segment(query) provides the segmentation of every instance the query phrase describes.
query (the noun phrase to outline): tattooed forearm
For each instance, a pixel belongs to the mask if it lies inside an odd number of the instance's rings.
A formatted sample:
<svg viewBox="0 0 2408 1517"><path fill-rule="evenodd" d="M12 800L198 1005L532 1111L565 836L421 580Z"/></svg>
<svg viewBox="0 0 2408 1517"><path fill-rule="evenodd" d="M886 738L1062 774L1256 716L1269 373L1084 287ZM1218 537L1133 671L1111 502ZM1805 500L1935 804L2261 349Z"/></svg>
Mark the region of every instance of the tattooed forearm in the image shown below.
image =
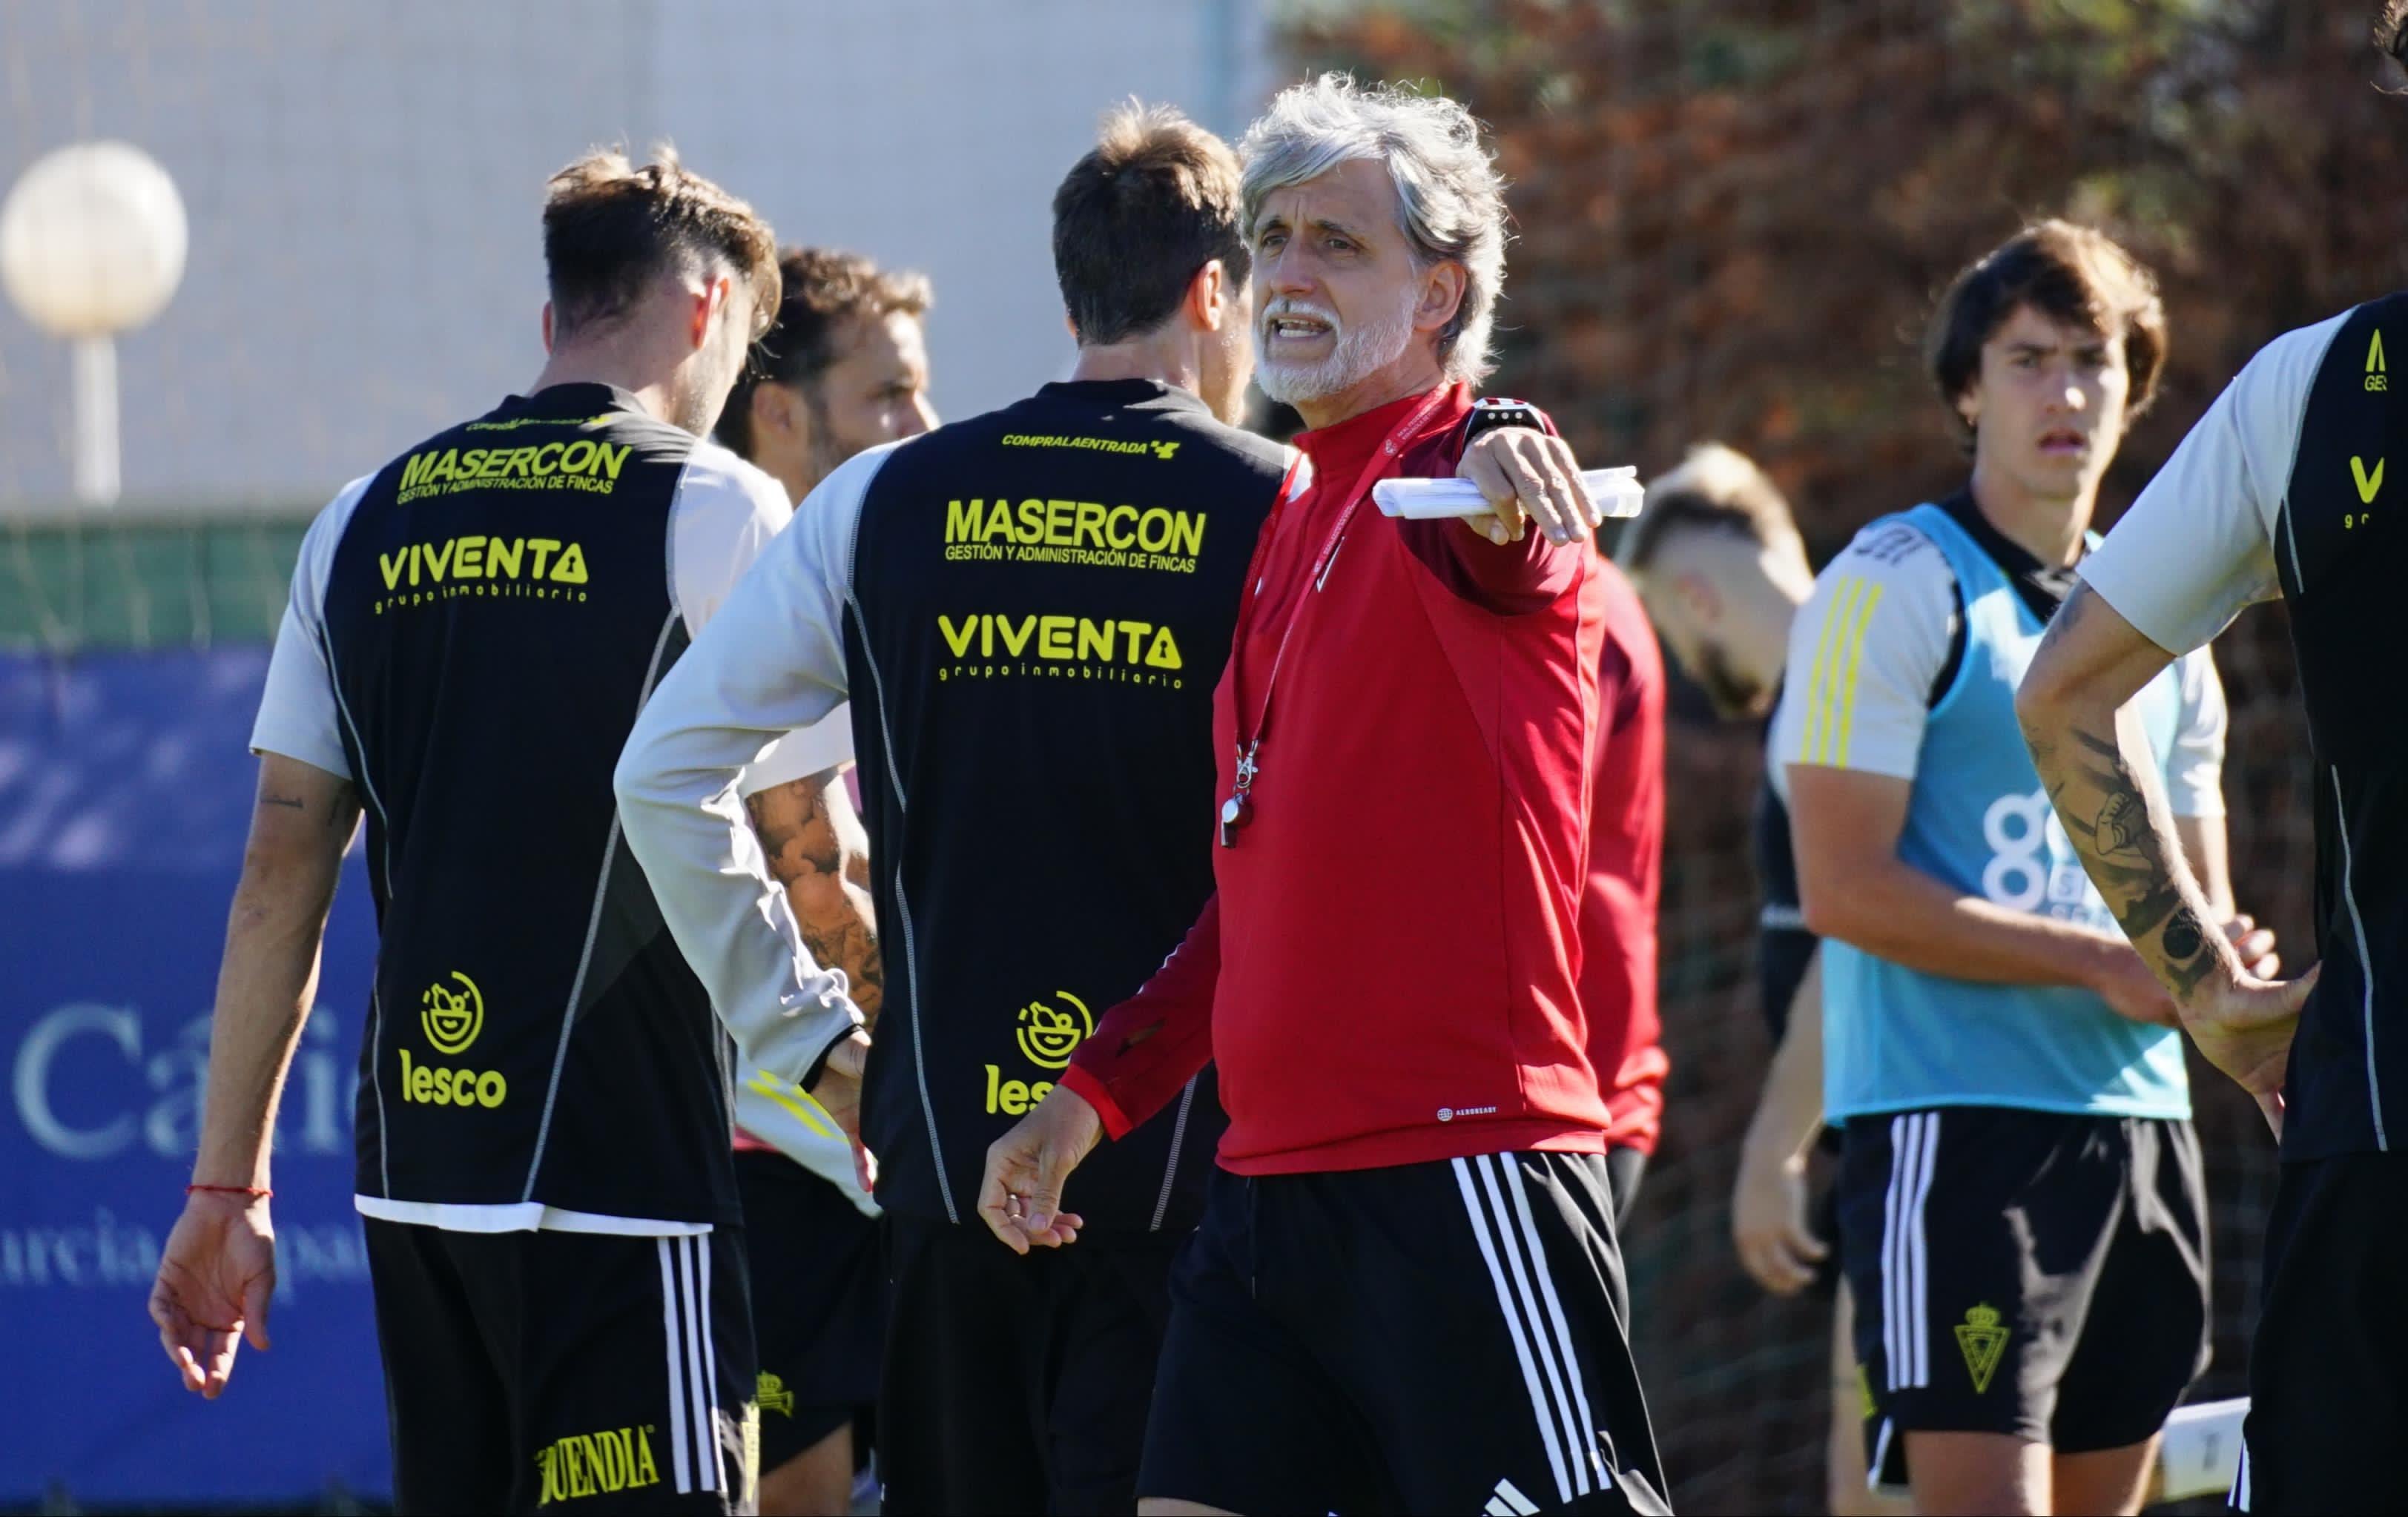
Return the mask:
<svg viewBox="0 0 2408 1517"><path fill-rule="evenodd" d="M2145 792L2110 726L2103 734L2080 718L2068 729L2077 752L2066 763L2055 742L2035 744L2035 758L2070 836L2118 925L2179 1000L2192 991L2215 966L2207 931L2188 897L2199 888L2188 880L2178 844L2150 813Z"/></svg>
<svg viewBox="0 0 2408 1517"><path fill-rule="evenodd" d="M260 805L297 810L305 810L305 803L300 797L267 794L261 794Z"/></svg>
<svg viewBox="0 0 2408 1517"><path fill-rule="evenodd" d="M883 965L868 894L848 878L853 850L845 846L847 834L856 835L837 771L829 770L748 796L746 807L765 848L772 876L785 888L805 945L819 965L845 971L856 1005L873 1023L882 1006Z"/></svg>
<svg viewBox="0 0 2408 1517"><path fill-rule="evenodd" d="M882 953L867 920L869 913L867 899L848 899L843 909L826 914L796 912L797 923L814 960L822 966L844 970L853 998L868 1023L874 1024L882 1008L883 975Z"/></svg>

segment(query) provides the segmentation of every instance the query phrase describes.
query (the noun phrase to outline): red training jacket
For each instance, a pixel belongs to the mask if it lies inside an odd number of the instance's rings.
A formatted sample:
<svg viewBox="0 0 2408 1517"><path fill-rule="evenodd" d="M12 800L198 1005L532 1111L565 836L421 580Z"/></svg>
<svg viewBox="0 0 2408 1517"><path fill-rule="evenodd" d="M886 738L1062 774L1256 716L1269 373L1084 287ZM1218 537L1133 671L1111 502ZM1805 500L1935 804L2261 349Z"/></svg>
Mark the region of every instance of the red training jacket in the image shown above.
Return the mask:
<svg viewBox="0 0 2408 1517"><path fill-rule="evenodd" d="M1592 817L1589 891L1583 907L1582 998L1594 1039L1596 1063L1608 1082L1612 1145L1652 1152L1660 1131L1668 1059L1661 1046L1657 996L1657 926L1664 821L1665 678L1660 648L1637 594L1611 563L1603 565L1608 616L1598 686L1606 713L1597 762Z"/></svg>
<svg viewBox="0 0 2408 1517"><path fill-rule="evenodd" d="M1369 1168L1512 1150L1603 1151L1610 1119L1580 995L1582 903L1591 880L1590 818L1599 733L1609 715L1599 691L1610 568L1586 542L1555 546L1535 530L1507 548L1482 542L1456 521L1395 522L1365 501L1317 583L1312 570L1365 469L1412 478L1451 474L1469 391L1456 385L1401 439L1390 436L1428 397L1417 395L1297 438L1306 459L1258 540L1239 637L1214 699L1220 793L1231 788L1240 724L1252 732L1283 632L1297 619L1278 676L1248 823L1234 849L1214 848L1217 893L1181 947L1139 994L1109 1011L1063 1076L1117 1138L1167 1104L1209 1059L1215 1059L1230 1121L1218 1153L1223 1166L1243 1175Z"/></svg>

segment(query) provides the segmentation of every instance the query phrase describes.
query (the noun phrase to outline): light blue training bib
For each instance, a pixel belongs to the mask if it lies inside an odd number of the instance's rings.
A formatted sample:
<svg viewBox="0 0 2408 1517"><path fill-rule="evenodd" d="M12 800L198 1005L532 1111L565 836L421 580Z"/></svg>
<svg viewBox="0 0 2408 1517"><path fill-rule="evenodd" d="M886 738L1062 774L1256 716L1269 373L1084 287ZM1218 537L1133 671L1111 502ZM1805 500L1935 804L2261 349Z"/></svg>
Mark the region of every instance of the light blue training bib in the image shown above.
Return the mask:
<svg viewBox="0 0 2408 1517"><path fill-rule="evenodd" d="M1833 939L1825 943L1827 1121L1903 1109L1972 1105L2148 1118L2188 1118L2190 1102L2180 1036L2117 1017L2098 995L2076 988L1979 983L1909 969ZM2082 866L2034 770L2014 708L2015 692L2044 629L2003 570L1946 511L1928 503L1889 520L1911 524L1941 549L1955 575L1965 610L1964 653L1955 679L1928 717L1899 857L1958 890L2005 907L2117 933L2117 925ZM2161 772L2172 751L2181 702L2178 670L2171 666L2136 696Z"/></svg>

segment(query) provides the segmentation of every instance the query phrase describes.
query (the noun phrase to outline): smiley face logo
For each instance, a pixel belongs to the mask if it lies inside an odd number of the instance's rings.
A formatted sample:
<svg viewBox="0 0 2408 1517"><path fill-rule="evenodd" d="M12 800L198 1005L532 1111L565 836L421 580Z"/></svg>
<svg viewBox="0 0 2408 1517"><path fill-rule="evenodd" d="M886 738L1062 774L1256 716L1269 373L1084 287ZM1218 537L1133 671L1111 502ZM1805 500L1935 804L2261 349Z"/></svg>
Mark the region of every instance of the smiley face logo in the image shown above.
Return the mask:
<svg viewBox="0 0 2408 1517"><path fill-rule="evenodd" d="M458 990L439 982L429 987L422 997L422 1027L429 1044L439 1053L455 1056L468 1050L481 1031L484 1010L480 990L468 976L454 970L450 978L458 982Z"/></svg>
<svg viewBox="0 0 2408 1517"><path fill-rule="evenodd" d="M1079 998L1064 990L1055 994L1073 1009L1066 1011L1041 1001L1032 1001L1018 1012L1017 1044L1025 1056L1039 1067L1058 1069L1066 1066L1078 1044L1093 1032L1092 1013Z"/></svg>

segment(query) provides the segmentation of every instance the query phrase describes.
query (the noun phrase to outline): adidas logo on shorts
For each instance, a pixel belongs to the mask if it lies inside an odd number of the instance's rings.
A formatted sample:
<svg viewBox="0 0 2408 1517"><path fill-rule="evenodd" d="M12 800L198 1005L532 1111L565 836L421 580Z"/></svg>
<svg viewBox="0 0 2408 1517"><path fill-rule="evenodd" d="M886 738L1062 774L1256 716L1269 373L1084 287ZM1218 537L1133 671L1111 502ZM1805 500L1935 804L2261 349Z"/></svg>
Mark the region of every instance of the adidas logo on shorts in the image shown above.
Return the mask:
<svg viewBox="0 0 2408 1517"><path fill-rule="evenodd" d="M1541 1509L1526 1496L1509 1480L1499 1480L1484 1510L1485 1517L1533 1517Z"/></svg>

